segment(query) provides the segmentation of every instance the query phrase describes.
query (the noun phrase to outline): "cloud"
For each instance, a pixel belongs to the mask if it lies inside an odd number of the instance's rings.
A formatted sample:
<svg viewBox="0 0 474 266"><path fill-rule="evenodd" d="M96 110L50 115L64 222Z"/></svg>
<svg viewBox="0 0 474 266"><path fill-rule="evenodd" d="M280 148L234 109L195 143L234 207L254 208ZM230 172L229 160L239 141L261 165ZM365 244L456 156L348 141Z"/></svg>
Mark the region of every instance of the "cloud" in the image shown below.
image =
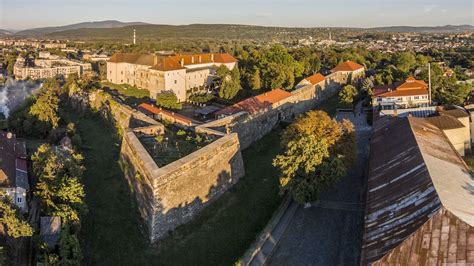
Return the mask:
<svg viewBox="0 0 474 266"><path fill-rule="evenodd" d="M433 11L437 6L435 5L425 5L423 8L424 13L429 13Z"/></svg>

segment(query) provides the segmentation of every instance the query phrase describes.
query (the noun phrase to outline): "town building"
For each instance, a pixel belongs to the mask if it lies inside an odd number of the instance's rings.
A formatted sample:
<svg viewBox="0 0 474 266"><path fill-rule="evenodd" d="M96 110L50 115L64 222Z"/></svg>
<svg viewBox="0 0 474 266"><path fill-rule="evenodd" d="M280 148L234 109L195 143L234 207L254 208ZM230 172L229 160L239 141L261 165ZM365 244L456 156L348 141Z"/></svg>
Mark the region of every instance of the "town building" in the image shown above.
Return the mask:
<svg viewBox="0 0 474 266"><path fill-rule="evenodd" d="M226 53L215 53L184 55L163 56L152 54L135 54L115 53L107 62L107 80L113 83L120 84L128 84L142 89L146 89L150 91L150 96L154 99L159 92L170 91L174 92L180 102L185 101L191 94L205 91L211 84L215 76L215 71L219 66L224 65L229 69L233 69L237 64L237 59Z"/></svg>
<svg viewBox="0 0 474 266"><path fill-rule="evenodd" d="M354 62L350 61L346 61L339 64L334 68L330 70L331 74L332 75L328 75L331 79L336 81L339 83L350 84L354 84L361 80L361 79L365 77L365 68L364 66Z"/></svg>
<svg viewBox="0 0 474 266"><path fill-rule="evenodd" d="M85 63L77 61L64 58L52 58L50 54L47 59L36 59L32 62L22 57L18 57L15 63L14 67L14 71L15 79L19 80L23 80L29 78L34 79L38 79L51 78L60 75L66 77L72 74L76 74L80 76L91 71L92 67L90 63ZM48 52L41 55L44 56L48 56Z"/></svg>
<svg viewBox="0 0 474 266"><path fill-rule="evenodd" d="M103 61L108 61L110 59L109 55L105 54L89 53L87 53L82 56L82 57L85 61L86 60L94 62Z"/></svg>
<svg viewBox="0 0 474 266"><path fill-rule="evenodd" d="M18 140L14 134L0 130L0 190L4 191L8 197L12 200L17 207L25 213L28 209L26 198L29 187L27 167L27 162L26 145L24 141Z"/></svg>
<svg viewBox="0 0 474 266"><path fill-rule="evenodd" d="M453 147L443 131L425 118L385 116L375 121L371 141L370 152L366 209L361 258L361 265L423 265L468 264L474 263L474 187L474 181L466 164Z"/></svg>
<svg viewBox="0 0 474 266"><path fill-rule="evenodd" d="M387 85L377 86L373 88L372 103L373 107L380 107L383 111L384 109L407 108L429 106L430 102L428 89L428 85L422 80L417 80L411 77L402 82L397 82Z"/></svg>

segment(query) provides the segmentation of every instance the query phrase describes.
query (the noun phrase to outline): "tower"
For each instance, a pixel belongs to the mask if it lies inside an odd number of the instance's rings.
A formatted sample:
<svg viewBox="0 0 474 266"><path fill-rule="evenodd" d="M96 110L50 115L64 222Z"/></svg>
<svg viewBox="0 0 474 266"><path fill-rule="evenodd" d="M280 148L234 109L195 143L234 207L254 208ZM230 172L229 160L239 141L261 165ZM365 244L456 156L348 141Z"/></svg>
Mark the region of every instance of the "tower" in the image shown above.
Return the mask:
<svg viewBox="0 0 474 266"><path fill-rule="evenodd" d="M331 36L331 32L329 30L329 40L331 41L332 40Z"/></svg>
<svg viewBox="0 0 474 266"><path fill-rule="evenodd" d="M134 28L133 33L133 43L135 46L136 42L136 31Z"/></svg>

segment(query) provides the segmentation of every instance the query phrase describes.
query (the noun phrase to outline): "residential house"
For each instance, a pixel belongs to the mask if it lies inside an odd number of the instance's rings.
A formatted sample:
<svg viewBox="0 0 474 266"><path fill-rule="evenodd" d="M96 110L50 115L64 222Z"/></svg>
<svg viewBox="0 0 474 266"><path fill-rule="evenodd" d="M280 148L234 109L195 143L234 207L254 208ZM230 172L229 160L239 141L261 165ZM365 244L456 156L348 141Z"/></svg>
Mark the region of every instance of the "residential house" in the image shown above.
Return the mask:
<svg viewBox="0 0 474 266"><path fill-rule="evenodd" d="M19 209L25 212L29 211L26 198L29 187L27 167L27 162L26 145L24 141L18 140L14 134L0 130L0 187Z"/></svg>
<svg viewBox="0 0 474 266"><path fill-rule="evenodd" d="M428 86L423 80L417 80L411 77L402 82L398 82L388 85L377 86L373 88L372 103L373 107L380 107L382 110L387 109L404 108L421 107L430 106L429 97Z"/></svg>
<svg viewBox="0 0 474 266"><path fill-rule="evenodd" d="M133 54L117 53L112 55L107 63L107 80L113 83L120 84L126 83L139 88L149 90L152 98L155 98L158 93L165 91L170 91L174 92L180 102L185 101L191 94L206 91L206 88L210 86L215 76L215 71L219 66L223 65L232 70L237 64L237 59L226 53L216 53L181 55L173 55L167 56L151 54Z"/></svg>
<svg viewBox="0 0 474 266"><path fill-rule="evenodd" d="M375 121L371 140L368 179L367 197L362 251L360 265L419 265L474 264L474 181L467 166L451 144L441 129L431 123L426 118L385 116Z"/></svg>

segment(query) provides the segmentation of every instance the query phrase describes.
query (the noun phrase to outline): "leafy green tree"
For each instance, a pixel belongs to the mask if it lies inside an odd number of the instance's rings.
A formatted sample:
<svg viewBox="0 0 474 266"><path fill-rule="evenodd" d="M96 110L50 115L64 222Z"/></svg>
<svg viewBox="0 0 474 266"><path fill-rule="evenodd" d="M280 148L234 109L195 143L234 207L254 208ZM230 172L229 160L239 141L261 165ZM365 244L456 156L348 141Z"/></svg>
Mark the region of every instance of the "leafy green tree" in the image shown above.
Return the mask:
<svg viewBox="0 0 474 266"><path fill-rule="evenodd" d="M443 87L438 91L436 99L438 103L447 104L461 105L466 101L472 90L472 86L471 85L466 83L462 84L452 83L450 82Z"/></svg>
<svg viewBox="0 0 474 266"><path fill-rule="evenodd" d="M352 105L354 101L354 98L357 96L358 92L356 88L354 86L350 85L346 85L339 93L339 96L341 103L348 105Z"/></svg>
<svg viewBox="0 0 474 266"><path fill-rule="evenodd" d="M40 121L50 124L52 128L57 128L59 125L59 121L60 119L58 114L59 106L59 98L55 92L51 89L46 89L39 95L35 103L30 108L29 114L35 117Z"/></svg>
<svg viewBox="0 0 474 266"><path fill-rule="evenodd" d="M240 81L240 73L238 67L234 67L230 72L229 74L224 77L223 78L218 93L221 98L229 100L234 98L241 89L242 89Z"/></svg>
<svg viewBox="0 0 474 266"><path fill-rule="evenodd" d="M293 88L296 77L299 77L303 74L304 68L303 64L295 60L288 52L284 46L276 45L269 49L265 50L260 61L258 63L258 67L261 72L262 86L268 89L274 89L278 88L289 89Z"/></svg>
<svg viewBox="0 0 474 266"><path fill-rule="evenodd" d="M71 225L67 225L62 228L60 237L59 242L59 261L61 265L81 265L81 260L82 262L83 257L80 244L77 235L71 233Z"/></svg>
<svg viewBox="0 0 474 266"><path fill-rule="evenodd" d="M48 215L61 217L63 222L66 223L70 221L78 223L80 220L80 215L86 211L86 206L84 202L84 198L85 194L83 186L80 182L83 174L84 169L81 163L83 158L80 154L65 152L58 152L47 144L43 144L38 149L36 153L32 156L33 166L33 171L38 178L38 182L34 193L40 201L42 211Z"/></svg>
<svg viewBox="0 0 474 266"><path fill-rule="evenodd" d="M4 227L7 236L14 238L29 237L33 235L33 230L29 224L25 221L24 221L19 212L12 204L12 201L6 196L4 192L0 192L0 222Z"/></svg>
<svg viewBox="0 0 474 266"><path fill-rule="evenodd" d="M176 96L173 92L170 91L166 91L166 92L159 93L156 98L156 104L159 106L170 109L180 109L182 108L182 104L178 102L178 100Z"/></svg>
<svg viewBox="0 0 474 266"><path fill-rule="evenodd" d="M339 123L335 120L330 118L324 111L310 111L303 116L299 117L296 122L286 128L282 137L282 144L284 148L283 154L277 155L272 164L279 169L281 174L280 179L280 184L281 192L288 191L297 202L302 203L317 200L322 190L337 183L340 178L346 174L347 168L355 162L355 137L353 127L351 123L347 121Z"/></svg>
<svg viewBox="0 0 474 266"><path fill-rule="evenodd" d="M415 55L411 52L399 52L394 54L392 60L394 65L401 71L406 73L407 72L416 65L417 61Z"/></svg>
<svg viewBox="0 0 474 266"><path fill-rule="evenodd" d="M261 89L262 86L261 81L260 74L260 70L256 68L251 77L250 86L252 90L257 90Z"/></svg>

